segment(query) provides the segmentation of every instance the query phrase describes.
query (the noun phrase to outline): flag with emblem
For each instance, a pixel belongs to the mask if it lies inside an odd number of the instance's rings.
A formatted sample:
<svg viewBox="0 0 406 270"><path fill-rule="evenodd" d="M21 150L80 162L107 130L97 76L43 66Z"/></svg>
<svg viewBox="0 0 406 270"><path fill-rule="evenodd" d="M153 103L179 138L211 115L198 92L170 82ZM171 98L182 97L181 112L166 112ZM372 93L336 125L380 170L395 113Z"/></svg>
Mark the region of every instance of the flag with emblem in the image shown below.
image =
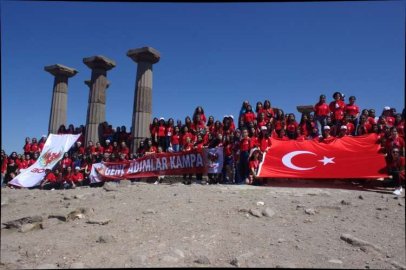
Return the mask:
<svg viewBox="0 0 406 270"><path fill-rule="evenodd" d="M379 178L388 176L384 154L380 150L381 146L378 141L377 134L366 134L368 135L353 137L333 138L329 140L284 141L278 139L272 138L272 146L265 154L259 168L258 176L266 178L305 178L310 179L347 178Z"/></svg>

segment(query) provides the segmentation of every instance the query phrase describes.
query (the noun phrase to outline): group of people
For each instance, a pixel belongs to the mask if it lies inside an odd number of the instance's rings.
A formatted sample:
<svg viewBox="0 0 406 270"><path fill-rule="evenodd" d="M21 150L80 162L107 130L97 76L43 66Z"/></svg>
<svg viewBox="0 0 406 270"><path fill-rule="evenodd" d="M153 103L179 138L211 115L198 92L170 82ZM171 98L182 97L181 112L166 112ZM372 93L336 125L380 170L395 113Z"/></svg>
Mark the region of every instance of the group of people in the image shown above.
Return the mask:
<svg viewBox="0 0 406 270"><path fill-rule="evenodd" d="M318 102L313 106L313 113L303 114L298 122L293 113L285 113L281 108L272 108L270 101L257 102L254 109L247 100L243 102L239 115L235 118L231 115L225 115L222 120L215 120L213 116L207 117L201 105L196 108L191 119L188 115L183 122L177 119L176 125L174 119L154 118L150 126L150 136L141 141L134 154L129 151L132 141L131 132L127 132L125 126L114 129L107 122L103 122L100 142L89 141L84 145L85 125L76 128L72 125L67 129L62 125L57 134L82 134L74 145L65 155L53 172L49 172L50 177L42 182L43 188L70 188L88 183L92 164L100 162L123 162L154 153L188 151L194 149L223 147L224 155L224 167L221 173L208 175L208 184L225 183L246 184L261 183L256 175L262 155L271 148L271 137L280 140L316 140L322 143L347 136L360 136L370 133L376 133L383 152L385 153L391 180L389 184L396 187L395 194L401 193L405 175L404 170L405 156L404 128L405 110L400 115L395 108L385 107L378 117L374 109L360 109L356 104L356 96L350 96L347 104L343 93L335 92L331 102L327 104L325 95L321 95ZM20 171L36 161L47 136L44 136L38 143L33 139L27 138L23 154L19 155L14 151L8 158L2 150L2 180L4 175L7 182ZM191 184L192 175L184 175L184 184ZM196 174L196 182L201 182L203 174Z"/></svg>

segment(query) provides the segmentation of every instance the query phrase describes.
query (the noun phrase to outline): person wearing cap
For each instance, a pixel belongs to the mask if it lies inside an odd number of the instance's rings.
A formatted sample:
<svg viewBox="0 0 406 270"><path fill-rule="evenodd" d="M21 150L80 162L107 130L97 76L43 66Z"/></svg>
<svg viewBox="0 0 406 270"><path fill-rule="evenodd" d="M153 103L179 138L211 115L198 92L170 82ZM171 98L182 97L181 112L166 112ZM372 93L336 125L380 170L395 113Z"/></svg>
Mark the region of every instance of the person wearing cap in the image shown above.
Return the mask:
<svg viewBox="0 0 406 270"><path fill-rule="evenodd" d="M78 166L76 167L75 168L74 172L72 176L73 184L74 187L79 186L83 186L83 182L84 178L83 174L80 171L80 167Z"/></svg>
<svg viewBox="0 0 406 270"><path fill-rule="evenodd" d="M261 131L257 139L253 145L252 146L252 147L256 147L263 153L267 151L268 151L272 144L271 141L268 130L266 126L263 126L259 129L261 129Z"/></svg>
<svg viewBox="0 0 406 270"><path fill-rule="evenodd" d="M105 142L104 152L103 153L108 155L112 155L111 154L113 151L113 147L110 142L111 142L108 138Z"/></svg>
<svg viewBox="0 0 406 270"><path fill-rule="evenodd" d="M345 110L346 110L346 105L341 99L342 96L340 92L335 92L333 95L334 101L331 102L329 106L331 113L333 123L336 128L334 129L338 131L341 125L341 120L343 119ZM337 134L332 134L335 135Z"/></svg>
<svg viewBox="0 0 406 270"><path fill-rule="evenodd" d="M234 132L236 128L234 121L234 116L233 115L229 115L230 124L232 132L233 131Z"/></svg>
<svg viewBox="0 0 406 270"><path fill-rule="evenodd" d="M350 116L350 117L349 121L354 125L355 128L357 125L357 121L360 114L360 110L358 105L355 104L356 97L354 96L350 96L349 99L349 104L346 105L345 113ZM349 134L351 134L350 130L349 132L348 130Z"/></svg>
<svg viewBox="0 0 406 270"><path fill-rule="evenodd" d="M347 126L343 125L342 125L340 129L340 132L337 137L340 138L348 136L347 131Z"/></svg>
<svg viewBox="0 0 406 270"><path fill-rule="evenodd" d="M50 168L46 168L45 173L46 173L45 176L41 182L40 187L40 189L50 190L53 189L59 189L59 184L54 174Z"/></svg>
<svg viewBox="0 0 406 270"><path fill-rule="evenodd" d="M394 124L395 120L393 116L391 116L391 108L389 106L385 106L383 111L382 114L382 115L386 117L386 120L387 124L391 126L391 128Z"/></svg>
<svg viewBox="0 0 406 270"><path fill-rule="evenodd" d="M73 181L73 174L71 166L67 167L66 173L64 174L63 181L61 184L61 188L66 189L75 188L76 186L74 182Z"/></svg>
<svg viewBox="0 0 406 270"><path fill-rule="evenodd" d="M343 93L341 93L341 97L340 100L344 102L345 102L345 94Z"/></svg>
<svg viewBox="0 0 406 270"><path fill-rule="evenodd" d="M335 137L331 136L331 128L329 126L325 126L323 130L323 135L319 137L321 139L318 141L325 142L329 142L335 139Z"/></svg>
<svg viewBox="0 0 406 270"><path fill-rule="evenodd" d="M253 148L252 150L251 148L250 154L248 160L249 160L248 165L249 169L249 173L245 183L249 185L252 185L255 178L256 180L257 176L260 160L259 162L259 158L260 150L257 148Z"/></svg>

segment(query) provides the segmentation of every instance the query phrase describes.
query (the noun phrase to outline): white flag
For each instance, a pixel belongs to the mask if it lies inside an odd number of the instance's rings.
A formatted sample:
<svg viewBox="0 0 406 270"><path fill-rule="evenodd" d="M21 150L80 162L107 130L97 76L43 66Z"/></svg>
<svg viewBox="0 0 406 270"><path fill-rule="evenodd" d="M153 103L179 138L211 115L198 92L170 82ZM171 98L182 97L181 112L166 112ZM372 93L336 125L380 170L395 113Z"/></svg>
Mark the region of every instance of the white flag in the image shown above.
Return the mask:
<svg viewBox="0 0 406 270"><path fill-rule="evenodd" d="M44 178L46 169L51 169L62 159L65 152L67 152L80 136L80 134L76 135L60 135L50 134L47 139L41 154L35 163L26 169L9 182L12 185L23 187L33 187L40 184L41 180Z"/></svg>

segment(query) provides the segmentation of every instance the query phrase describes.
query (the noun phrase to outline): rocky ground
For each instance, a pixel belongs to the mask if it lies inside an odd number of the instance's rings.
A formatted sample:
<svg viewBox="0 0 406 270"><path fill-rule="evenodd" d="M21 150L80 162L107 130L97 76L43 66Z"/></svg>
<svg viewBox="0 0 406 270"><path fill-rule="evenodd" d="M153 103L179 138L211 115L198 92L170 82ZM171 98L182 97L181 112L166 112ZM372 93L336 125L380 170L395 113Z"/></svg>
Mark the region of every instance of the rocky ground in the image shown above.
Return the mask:
<svg viewBox="0 0 406 270"><path fill-rule="evenodd" d="M151 267L246 267L396 269L405 269L405 197L392 195L393 189L378 188L379 184L372 183L363 186L340 181L270 181L268 186L196 185L185 186L174 179L169 183L167 178L165 183L158 185L144 182L134 183L123 181L118 185L110 183L100 188L83 187L75 190L54 191L1 189L1 269Z"/></svg>

